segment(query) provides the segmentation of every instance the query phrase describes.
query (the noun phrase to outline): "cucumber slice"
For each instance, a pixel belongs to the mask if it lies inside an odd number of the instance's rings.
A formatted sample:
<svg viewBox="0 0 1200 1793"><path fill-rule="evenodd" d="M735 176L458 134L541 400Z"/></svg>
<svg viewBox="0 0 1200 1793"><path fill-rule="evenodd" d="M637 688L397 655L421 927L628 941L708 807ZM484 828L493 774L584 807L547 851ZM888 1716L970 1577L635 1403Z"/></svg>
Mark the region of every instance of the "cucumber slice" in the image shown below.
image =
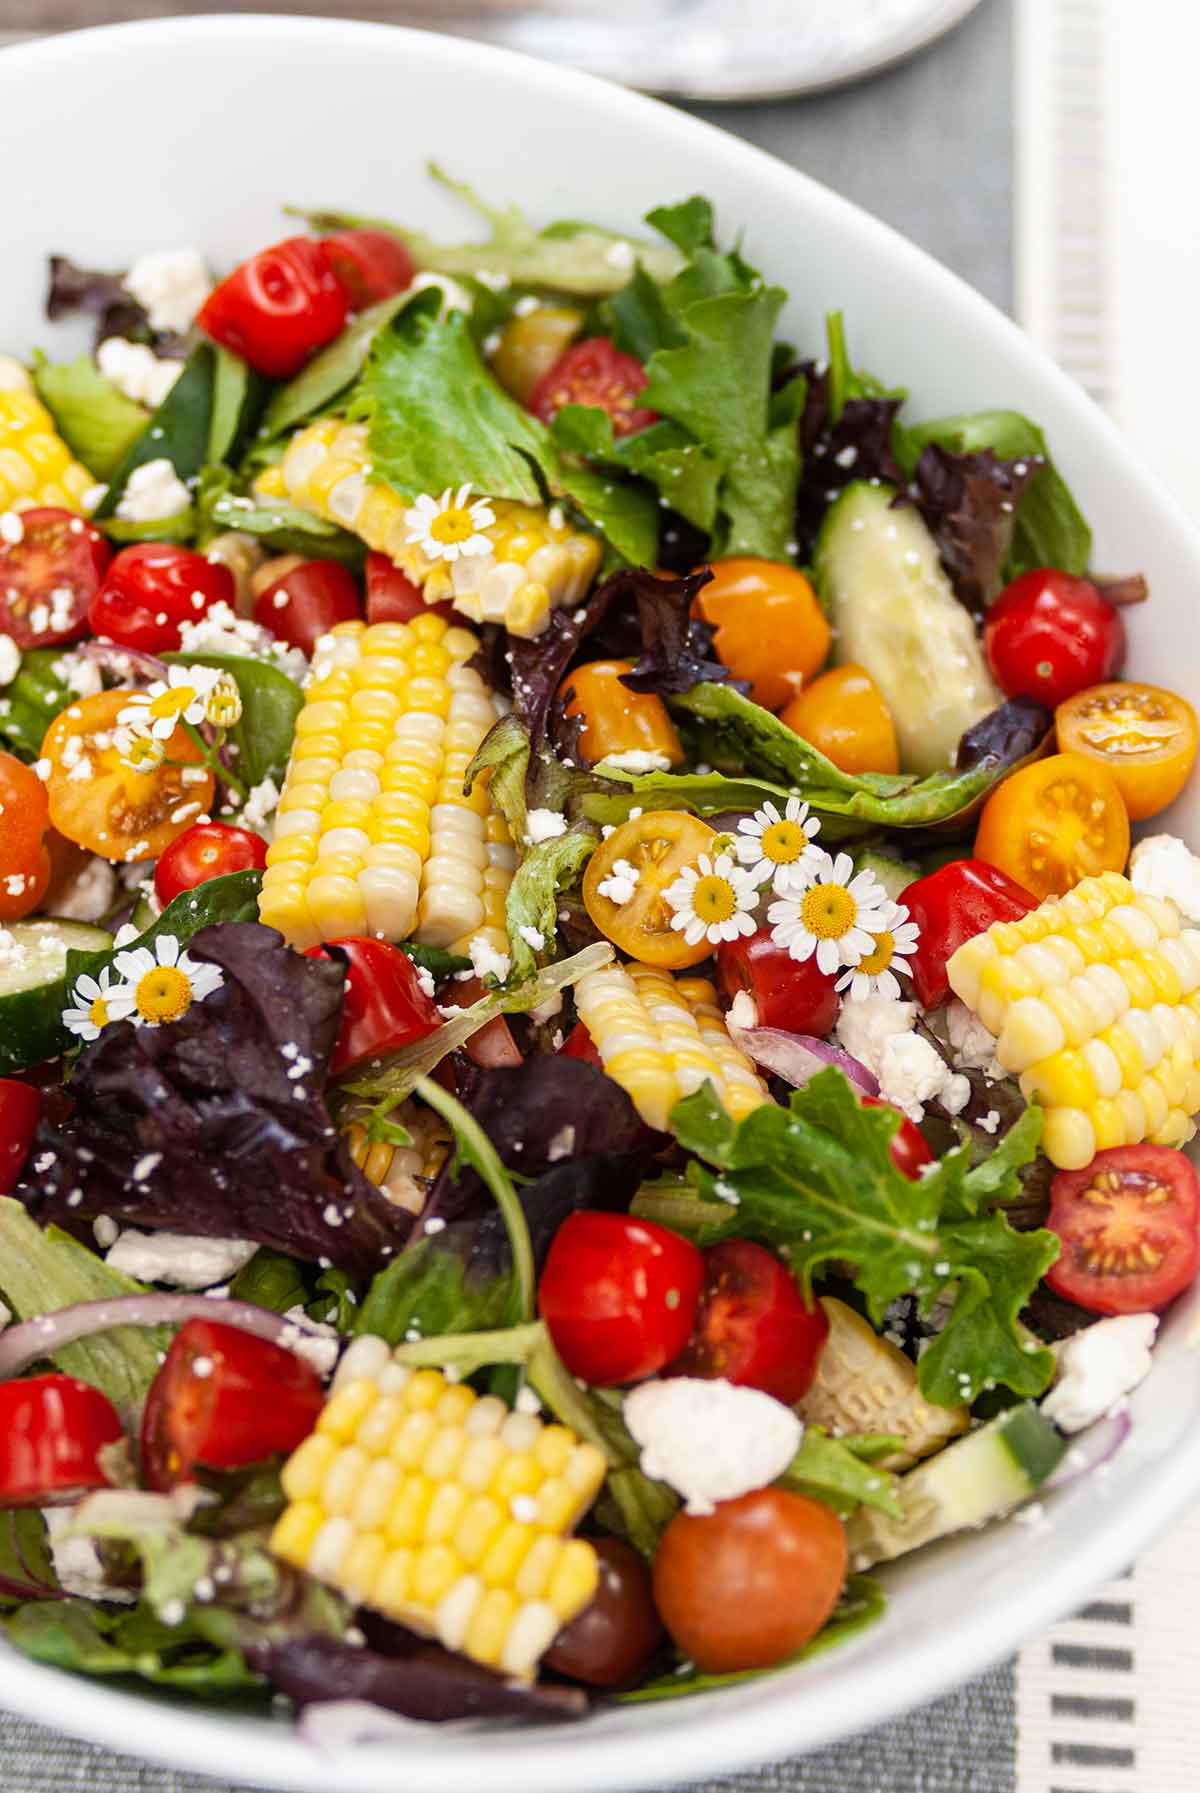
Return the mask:
<svg viewBox="0 0 1200 1793"><path fill-rule="evenodd" d="M872 1509L861 1509L848 1523L848 1547L856 1569L896 1557L935 1540L1006 1515L1026 1500L1059 1464L1067 1448L1065 1439L1031 1401L1005 1412L981 1428L955 1441L935 1457L899 1478L896 1490L905 1514L899 1521Z"/></svg>
<svg viewBox="0 0 1200 1793"><path fill-rule="evenodd" d="M93 953L110 951L113 938L105 929L73 921L42 918L9 924L0 943L0 1075L27 1067L62 1049L53 1045L61 1029L60 1014L67 1001L66 961L69 952Z"/></svg>
<svg viewBox="0 0 1200 1793"><path fill-rule="evenodd" d="M859 482L849 485L826 513L813 560L819 589L835 629L835 659L862 665L879 686L894 720L903 770L925 774L951 766L963 731L1004 700L990 673L970 615L958 601L940 562L936 543L914 506L890 507L896 491L887 485Z"/></svg>
<svg viewBox="0 0 1200 1793"><path fill-rule="evenodd" d="M855 871L870 871L893 901L898 901L904 889L911 883L920 877L920 870L914 862L900 859L874 851L865 851L855 855Z"/></svg>

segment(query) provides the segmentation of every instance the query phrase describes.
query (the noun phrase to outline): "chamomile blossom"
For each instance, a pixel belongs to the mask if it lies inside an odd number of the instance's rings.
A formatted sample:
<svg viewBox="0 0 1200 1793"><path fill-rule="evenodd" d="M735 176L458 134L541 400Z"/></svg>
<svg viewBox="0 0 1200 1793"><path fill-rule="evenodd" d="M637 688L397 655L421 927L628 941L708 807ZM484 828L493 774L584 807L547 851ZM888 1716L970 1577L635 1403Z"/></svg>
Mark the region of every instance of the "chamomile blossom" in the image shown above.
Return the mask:
<svg viewBox="0 0 1200 1793"><path fill-rule="evenodd" d="M94 1041L104 1026L111 1020L119 1018L112 1007L119 990L112 985L112 967L103 966L97 979L85 973L77 979L71 991L71 1004L62 1011L62 1022L69 1031L84 1041Z"/></svg>
<svg viewBox="0 0 1200 1793"><path fill-rule="evenodd" d="M722 851L714 858L701 854L695 864L685 867L678 878L662 892L663 899L672 912L671 928L682 933L686 945L694 946L705 940L714 945L754 933L757 925L754 914L758 899L758 890L751 876L738 865L731 854Z"/></svg>
<svg viewBox="0 0 1200 1793"><path fill-rule="evenodd" d="M196 1001L204 999L222 986L225 977L217 966L190 958L174 935L161 935L151 945L116 954L115 967L125 981L108 1000L109 1019L129 1018L137 1025L157 1025L178 1020Z"/></svg>
<svg viewBox="0 0 1200 1793"><path fill-rule="evenodd" d="M470 502L471 485L465 483L456 493L449 487L436 499L427 494L419 496L414 505L405 512L405 522L410 532L410 542L421 550L428 559L452 564L461 556L485 557L493 555L493 543L481 532L496 522L495 513L486 497Z"/></svg>
<svg viewBox="0 0 1200 1793"><path fill-rule="evenodd" d="M757 885L771 884L775 893L781 896L804 885L809 868L818 862L822 851L813 844L820 829L820 818L810 816L809 805L794 795L787 799L783 812L770 800L752 815L739 821L735 844L738 857Z"/></svg>
<svg viewBox="0 0 1200 1793"><path fill-rule="evenodd" d="M145 692L131 693L127 705L118 713L117 723L138 735L150 735L161 741L168 741L181 721L197 725L207 720L206 707L209 695L225 676L218 670L196 666L170 666L166 681L154 681Z"/></svg>
<svg viewBox="0 0 1200 1793"><path fill-rule="evenodd" d="M137 733L131 726L119 726L114 734L114 744L121 762L132 771L142 774L152 773L164 762L166 755L166 742L154 734Z"/></svg>
<svg viewBox="0 0 1200 1793"><path fill-rule="evenodd" d="M222 671L205 696L205 719L214 726L225 728L232 727L240 720L243 712L243 704L237 683L229 673Z"/></svg>
<svg viewBox="0 0 1200 1793"><path fill-rule="evenodd" d="M824 852L808 869L810 881L805 888L793 890L770 905L768 916L774 943L785 948L792 959L802 963L815 956L819 971L830 976L844 966L856 966L875 946L875 932L883 932L890 902L881 884L868 870L855 874L852 859L845 852L834 857Z"/></svg>
<svg viewBox="0 0 1200 1793"><path fill-rule="evenodd" d="M870 929L874 946L859 959L856 966L847 969L837 981L835 988L841 992L848 992L850 1000L859 1001L872 994L898 1000L903 992L894 971L910 969L906 962L915 951L919 940L919 929L904 906L893 903L885 913L883 927Z"/></svg>

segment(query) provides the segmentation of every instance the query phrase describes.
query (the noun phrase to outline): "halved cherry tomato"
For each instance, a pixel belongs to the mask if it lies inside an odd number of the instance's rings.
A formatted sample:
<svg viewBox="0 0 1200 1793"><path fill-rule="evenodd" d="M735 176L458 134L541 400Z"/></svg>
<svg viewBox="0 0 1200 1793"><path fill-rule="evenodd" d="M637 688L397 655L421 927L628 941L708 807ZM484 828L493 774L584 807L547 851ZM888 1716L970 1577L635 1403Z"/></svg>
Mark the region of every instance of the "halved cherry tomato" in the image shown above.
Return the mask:
<svg viewBox="0 0 1200 1793"><path fill-rule="evenodd" d="M842 1525L830 1508L806 1497L776 1488L767 1488L721 1503L709 1515L678 1514L664 1532L652 1569L655 1603L679 1649L707 1674L773 1667L798 1651L821 1630L839 1598L847 1570L847 1545Z"/></svg>
<svg viewBox="0 0 1200 1793"><path fill-rule="evenodd" d="M704 1277L704 1260L695 1244L657 1224L614 1213L580 1209L568 1217L554 1237L539 1283L539 1309L566 1369L594 1386L623 1385L654 1374L677 1356L691 1335Z"/></svg>
<svg viewBox="0 0 1200 1793"><path fill-rule="evenodd" d="M216 785L197 748L183 727L178 727L164 744L168 761L152 772L135 772L122 761L117 743L118 715L128 704L132 692L118 688L75 701L55 719L44 738L41 755L51 763L46 789L51 823L68 839L109 860L132 863L158 858L211 804Z"/></svg>
<svg viewBox="0 0 1200 1793"><path fill-rule="evenodd" d="M1081 879L1106 871L1123 871L1130 851L1129 814L1114 780L1097 761L1078 753L1058 753L1017 770L993 792L982 811L975 843L975 856L1000 869L1040 900L1072 889Z"/></svg>
<svg viewBox="0 0 1200 1793"><path fill-rule="evenodd" d="M680 932L672 927L673 912L662 895L688 865L694 865L700 855L710 853L717 836L705 823L681 811L652 811L623 823L591 854L581 887L587 912L598 929L629 957L671 970L696 965L713 951L705 939L689 947ZM599 889L623 859L639 873L632 897L620 905Z"/></svg>
<svg viewBox="0 0 1200 1793"><path fill-rule="evenodd" d="M368 1057L386 1054L436 1031L442 1019L432 998L422 989L414 961L397 947L371 938L346 937L307 949L306 956L342 962L346 975L341 1024L328 1069L334 1077Z"/></svg>
<svg viewBox="0 0 1200 1793"><path fill-rule="evenodd" d="M43 1100L41 1092L31 1084L16 1079L0 1078L0 1195L7 1195L15 1186L27 1156L42 1112Z"/></svg>
<svg viewBox="0 0 1200 1793"><path fill-rule="evenodd" d="M8 635L20 649L67 644L86 633L88 610L113 554L110 545L100 532L76 514L66 510L46 507L27 510L19 515L20 539L0 545L0 634Z"/></svg>
<svg viewBox="0 0 1200 1793"><path fill-rule="evenodd" d="M88 621L93 633L124 647L155 655L180 649L180 624L199 620L217 601L235 606L236 584L229 568L190 550L168 543L145 542L123 549L113 561L88 610Z"/></svg>
<svg viewBox="0 0 1200 1793"><path fill-rule="evenodd" d="M527 407L538 381L556 365L583 326L584 313L574 307L542 305L531 311L512 316L501 329L498 342L490 358L490 369L502 386Z"/></svg>
<svg viewBox="0 0 1200 1793"><path fill-rule="evenodd" d="M367 554L365 574L366 617L369 624L380 622L408 622L431 607L426 605L420 589L386 554L376 551Z"/></svg>
<svg viewBox="0 0 1200 1793"><path fill-rule="evenodd" d="M736 557L711 563L712 578L697 595L695 612L715 628L714 642L717 654L735 678L750 681L752 699L773 711L782 708L819 672L829 652L831 630L805 574L784 564L758 558Z"/></svg>
<svg viewBox="0 0 1200 1793"><path fill-rule="evenodd" d="M1071 697L1056 710L1056 728L1059 748L1100 763L1112 777L1132 820L1142 820L1161 812L1180 794L1191 772L1197 753L1197 716L1189 702L1171 691L1139 683L1115 682L1094 686Z"/></svg>
<svg viewBox="0 0 1200 1793"><path fill-rule="evenodd" d="M876 683L862 667L849 662L820 675L781 711L779 719L846 773L896 773L899 768L898 746L891 714Z"/></svg>
<svg viewBox="0 0 1200 1793"><path fill-rule="evenodd" d="M770 1251L747 1240L727 1240L704 1250L704 1281L692 1337L668 1372L674 1375L725 1379L731 1383L758 1388L787 1405L797 1403L810 1387L830 1328L825 1312L817 1301L808 1306L794 1277Z"/></svg>
<svg viewBox="0 0 1200 1793"><path fill-rule="evenodd" d="M585 720L578 744L581 754L591 765L614 753L647 752L665 756L674 767L684 762L682 745L661 698L651 693L636 693L619 681L632 670L632 662L620 660L590 662L571 671L561 684L558 695L566 716L580 716Z"/></svg>
<svg viewBox="0 0 1200 1793"><path fill-rule="evenodd" d="M326 249L315 239L296 235L250 257L213 290L198 314L195 323L211 338L242 357L258 371L280 380L290 377L319 349L342 331L350 307Z"/></svg>
<svg viewBox="0 0 1200 1793"><path fill-rule="evenodd" d="M832 1031L840 1008L835 976L820 972L815 957L799 962L773 940L770 927L761 927L754 933L720 945L716 952L718 980L725 994L730 1000L740 991L747 992L755 1004L757 1025L821 1037Z"/></svg>
<svg viewBox="0 0 1200 1793"><path fill-rule="evenodd" d="M639 360L618 350L607 336L590 337L569 347L532 388L527 408L548 425L560 408L574 403L604 410L612 420L614 436L620 437L644 429L658 419L658 413L635 402L647 381L646 370Z"/></svg>
<svg viewBox="0 0 1200 1793"><path fill-rule="evenodd" d="M900 1125L890 1143L890 1154L898 1169L912 1181L919 1180L923 1167L933 1161L933 1154L924 1138L914 1123L900 1111L892 1109L900 1115ZM864 1106L893 1108L891 1104L878 1097L863 1095L859 1099Z"/></svg>
<svg viewBox="0 0 1200 1793"><path fill-rule="evenodd" d="M908 963L915 991L924 1010L939 1008L951 998L945 967L959 947L998 921L1016 921L1036 907L1038 899L993 864L974 858L954 860L905 888L900 899L919 931L916 951Z"/></svg>
<svg viewBox="0 0 1200 1793"><path fill-rule="evenodd" d="M1087 686L1118 674L1125 658L1126 632L1120 613L1090 581L1052 568L1037 568L1011 582L988 609L984 625L984 645L993 674L1007 697L1027 697L1051 709Z"/></svg>
<svg viewBox="0 0 1200 1793"><path fill-rule="evenodd" d="M192 824L164 852L155 870L155 894L163 908L176 896L213 878L246 870L265 868L267 847L264 838L250 830L214 821Z"/></svg>
<svg viewBox="0 0 1200 1793"><path fill-rule="evenodd" d="M614 1687L633 1680L653 1655L663 1636L663 1627L654 1604L650 1570L634 1547L612 1536L590 1539L598 1561L599 1579L596 1593L586 1607L560 1632L542 1661L552 1671L589 1686Z"/></svg>
<svg viewBox="0 0 1200 1793"><path fill-rule="evenodd" d="M36 773L13 755L0 750L0 923L21 919L36 910L50 882L52 866L45 839L49 823L49 803L46 789Z"/></svg>
<svg viewBox="0 0 1200 1793"><path fill-rule="evenodd" d="M1061 1255L1046 1273L1046 1282L1057 1293L1094 1313L1110 1315L1158 1310L1189 1286L1197 1271L1200 1187L1195 1170L1183 1152L1166 1146L1136 1145L1102 1150L1084 1170L1060 1172L1053 1178L1048 1226L1062 1241Z"/></svg>
<svg viewBox="0 0 1200 1793"><path fill-rule="evenodd" d="M196 1317L181 1326L149 1391L142 1419L140 1448L144 1474L151 1488L162 1491L192 1480L197 1464L217 1469L239 1468L294 1449L312 1430L325 1400L318 1373L298 1354L237 1328Z"/></svg>
<svg viewBox="0 0 1200 1793"><path fill-rule="evenodd" d="M603 1070L603 1060L588 1029L578 1020L559 1051L559 1055L575 1058L591 1065L598 1070Z"/></svg>
<svg viewBox="0 0 1200 1793"><path fill-rule="evenodd" d="M524 1062L505 1015L497 1015L468 1039L463 1049L472 1062L486 1069L514 1067ZM452 986L453 994L450 1000L460 1007L468 1007L486 994L485 985L480 977L465 977Z"/></svg>
<svg viewBox="0 0 1200 1793"><path fill-rule="evenodd" d="M321 238L320 243L352 309L357 311L407 289L412 281L415 269L413 259L406 246L389 232L360 228L341 231Z"/></svg>
<svg viewBox="0 0 1200 1793"><path fill-rule="evenodd" d="M70 1504L86 1491L110 1486L110 1479L99 1466L98 1453L124 1438L122 1425L113 1405L100 1391L73 1377L61 1374L48 1374L0 1383L0 1508Z"/></svg>
<svg viewBox="0 0 1200 1793"><path fill-rule="evenodd" d="M360 619L363 607L358 585L350 571L338 562L312 559L294 567L257 597L254 610L255 622L310 657L318 639L339 623Z"/></svg>

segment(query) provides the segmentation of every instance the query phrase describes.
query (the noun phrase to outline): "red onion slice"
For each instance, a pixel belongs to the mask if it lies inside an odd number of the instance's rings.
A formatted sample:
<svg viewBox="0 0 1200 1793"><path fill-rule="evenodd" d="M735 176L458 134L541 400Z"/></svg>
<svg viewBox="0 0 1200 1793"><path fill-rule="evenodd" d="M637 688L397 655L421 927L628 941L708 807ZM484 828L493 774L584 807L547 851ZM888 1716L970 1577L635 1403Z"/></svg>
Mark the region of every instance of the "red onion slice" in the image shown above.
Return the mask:
<svg viewBox="0 0 1200 1793"><path fill-rule="evenodd" d="M817 1038L768 1027L744 1029L729 1024L729 1032L735 1043L758 1064L771 1071L795 1087L802 1087L820 1071L831 1066L840 1069L851 1083L868 1095L878 1095L880 1086L874 1075L859 1061L843 1050Z"/></svg>
<svg viewBox="0 0 1200 1793"><path fill-rule="evenodd" d="M1120 1408L1099 1420L1072 1440L1060 1465L1042 1486L1045 1492L1058 1490L1100 1469L1110 1461L1125 1442L1132 1428L1132 1418L1126 1402Z"/></svg>

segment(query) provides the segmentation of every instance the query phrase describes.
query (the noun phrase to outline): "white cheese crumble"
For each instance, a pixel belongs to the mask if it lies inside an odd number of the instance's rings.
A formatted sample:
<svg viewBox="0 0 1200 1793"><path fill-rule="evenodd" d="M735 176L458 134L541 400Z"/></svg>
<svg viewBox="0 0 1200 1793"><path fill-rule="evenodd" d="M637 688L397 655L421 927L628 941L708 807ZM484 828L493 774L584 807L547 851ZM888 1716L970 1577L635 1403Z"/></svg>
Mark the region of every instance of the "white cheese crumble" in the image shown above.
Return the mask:
<svg viewBox="0 0 1200 1793"><path fill-rule="evenodd" d="M21 663L21 652L12 637L6 634L0 634L0 686L8 685L17 677Z"/></svg>
<svg viewBox="0 0 1200 1793"><path fill-rule="evenodd" d="M960 1113L970 1099L969 1079L951 1071L933 1045L915 1033L917 1004L872 994L858 1001L843 1003L836 1029L837 1041L879 1079L881 1096L918 1123L924 1115L923 1103L937 1099L950 1114Z"/></svg>
<svg viewBox="0 0 1200 1793"><path fill-rule="evenodd" d="M1141 1313L1106 1318L1063 1341L1056 1349L1057 1366L1054 1385L1042 1404L1042 1413L1066 1433L1081 1432L1110 1411L1150 1373L1152 1348L1159 1323L1155 1314Z"/></svg>
<svg viewBox="0 0 1200 1793"><path fill-rule="evenodd" d="M473 937L469 943L468 952L475 975L482 979L492 975L501 985L507 979L510 967L509 955L495 950L485 936L481 934Z"/></svg>
<svg viewBox="0 0 1200 1793"><path fill-rule="evenodd" d="M111 1587L107 1582L97 1543L93 1538L85 1536L63 1537L63 1533L76 1521L76 1507L51 1507L42 1509L54 1572L64 1593L90 1600L101 1600L131 1604L136 1602L137 1595L133 1590Z"/></svg>
<svg viewBox="0 0 1200 1793"><path fill-rule="evenodd" d="M245 1265L258 1249L255 1242L166 1233L144 1233L131 1229L122 1232L106 1254L106 1262L114 1268L141 1281L161 1283L185 1289L202 1290L224 1281Z"/></svg>
<svg viewBox="0 0 1200 1793"><path fill-rule="evenodd" d="M667 1482L683 1496L689 1513L710 1514L717 1503L762 1488L776 1479L794 1458L803 1436L803 1424L792 1410L758 1389L734 1385L722 1379L676 1377L642 1383L624 1398L624 1420L641 1451L641 1469L647 1476Z"/></svg>
<svg viewBox="0 0 1200 1793"><path fill-rule="evenodd" d="M519 925L517 932L522 941L535 951L542 951L545 946L545 936L542 931L528 924Z"/></svg>
<svg viewBox="0 0 1200 1793"><path fill-rule="evenodd" d="M528 844L534 845L563 835L567 829L566 817L562 813L546 808L536 808L527 812L526 823L526 840Z"/></svg>
<svg viewBox="0 0 1200 1793"><path fill-rule="evenodd" d="M99 663L82 653L65 653L53 662L53 670L56 677L62 680L75 697L86 697L98 694L104 686Z"/></svg>
<svg viewBox="0 0 1200 1793"><path fill-rule="evenodd" d="M597 883L597 893L619 906L623 906L633 898L640 876L640 870L627 860L619 859L614 862L612 871Z"/></svg>
<svg viewBox="0 0 1200 1793"><path fill-rule="evenodd" d="M1137 891L1156 897L1170 899L1178 906L1185 919L1194 923L1200 922L1200 858L1179 838L1166 834L1147 837L1134 846L1129 863L1129 878Z"/></svg>
<svg viewBox="0 0 1200 1793"><path fill-rule="evenodd" d="M594 769L601 774L608 770L624 771L633 774L641 774L659 771L665 772L670 770L672 761L667 754L655 751L633 749L605 756Z"/></svg>
<svg viewBox="0 0 1200 1793"><path fill-rule="evenodd" d="M283 1318L291 1324L280 1334L278 1342L307 1361L323 1379L330 1376L337 1364L340 1350L340 1336L333 1325L310 1320L302 1305L298 1304L285 1311Z"/></svg>
<svg viewBox="0 0 1200 1793"><path fill-rule="evenodd" d="M131 342L121 337L110 337L101 342L96 352L96 361L102 375L126 397L153 410L158 408L176 383L183 369L183 361L158 358L147 345Z"/></svg>
<svg viewBox="0 0 1200 1793"><path fill-rule="evenodd" d="M212 290L212 282L203 258L197 248L189 247L148 252L137 259L126 275L123 284L148 314L152 329L164 332L182 333L190 327L196 314Z"/></svg>
<svg viewBox="0 0 1200 1793"><path fill-rule="evenodd" d="M758 1014L756 1005L748 991L740 990L735 993L727 1013L727 1021L733 1027L741 1030L758 1028Z"/></svg>
<svg viewBox="0 0 1200 1793"><path fill-rule="evenodd" d="M996 1038L959 998L952 998L943 1011L946 1036L954 1063L961 1070L979 1069L993 1082L1002 1079L1006 1074L995 1055Z"/></svg>
<svg viewBox="0 0 1200 1793"><path fill-rule="evenodd" d="M187 509L191 501L188 488L179 478L171 461L163 456L136 467L130 476L124 493L116 507L117 517L136 522L152 522L171 517Z"/></svg>
<svg viewBox="0 0 1200 1793"><path fill-rule="evenodd" d="M268 776L251 788L237 819L247 827L262 830L277 807L281 793L273 779Z"/></svg>
<svg viewBox="0 0 1200 1793"><path fill-rule="evenodd" d="M66 884L55 884L53 908L54 916L85 923L99 922L112 908L117 892L117 877L111 863L97 857L90 857L74 874Z"/></svg>

